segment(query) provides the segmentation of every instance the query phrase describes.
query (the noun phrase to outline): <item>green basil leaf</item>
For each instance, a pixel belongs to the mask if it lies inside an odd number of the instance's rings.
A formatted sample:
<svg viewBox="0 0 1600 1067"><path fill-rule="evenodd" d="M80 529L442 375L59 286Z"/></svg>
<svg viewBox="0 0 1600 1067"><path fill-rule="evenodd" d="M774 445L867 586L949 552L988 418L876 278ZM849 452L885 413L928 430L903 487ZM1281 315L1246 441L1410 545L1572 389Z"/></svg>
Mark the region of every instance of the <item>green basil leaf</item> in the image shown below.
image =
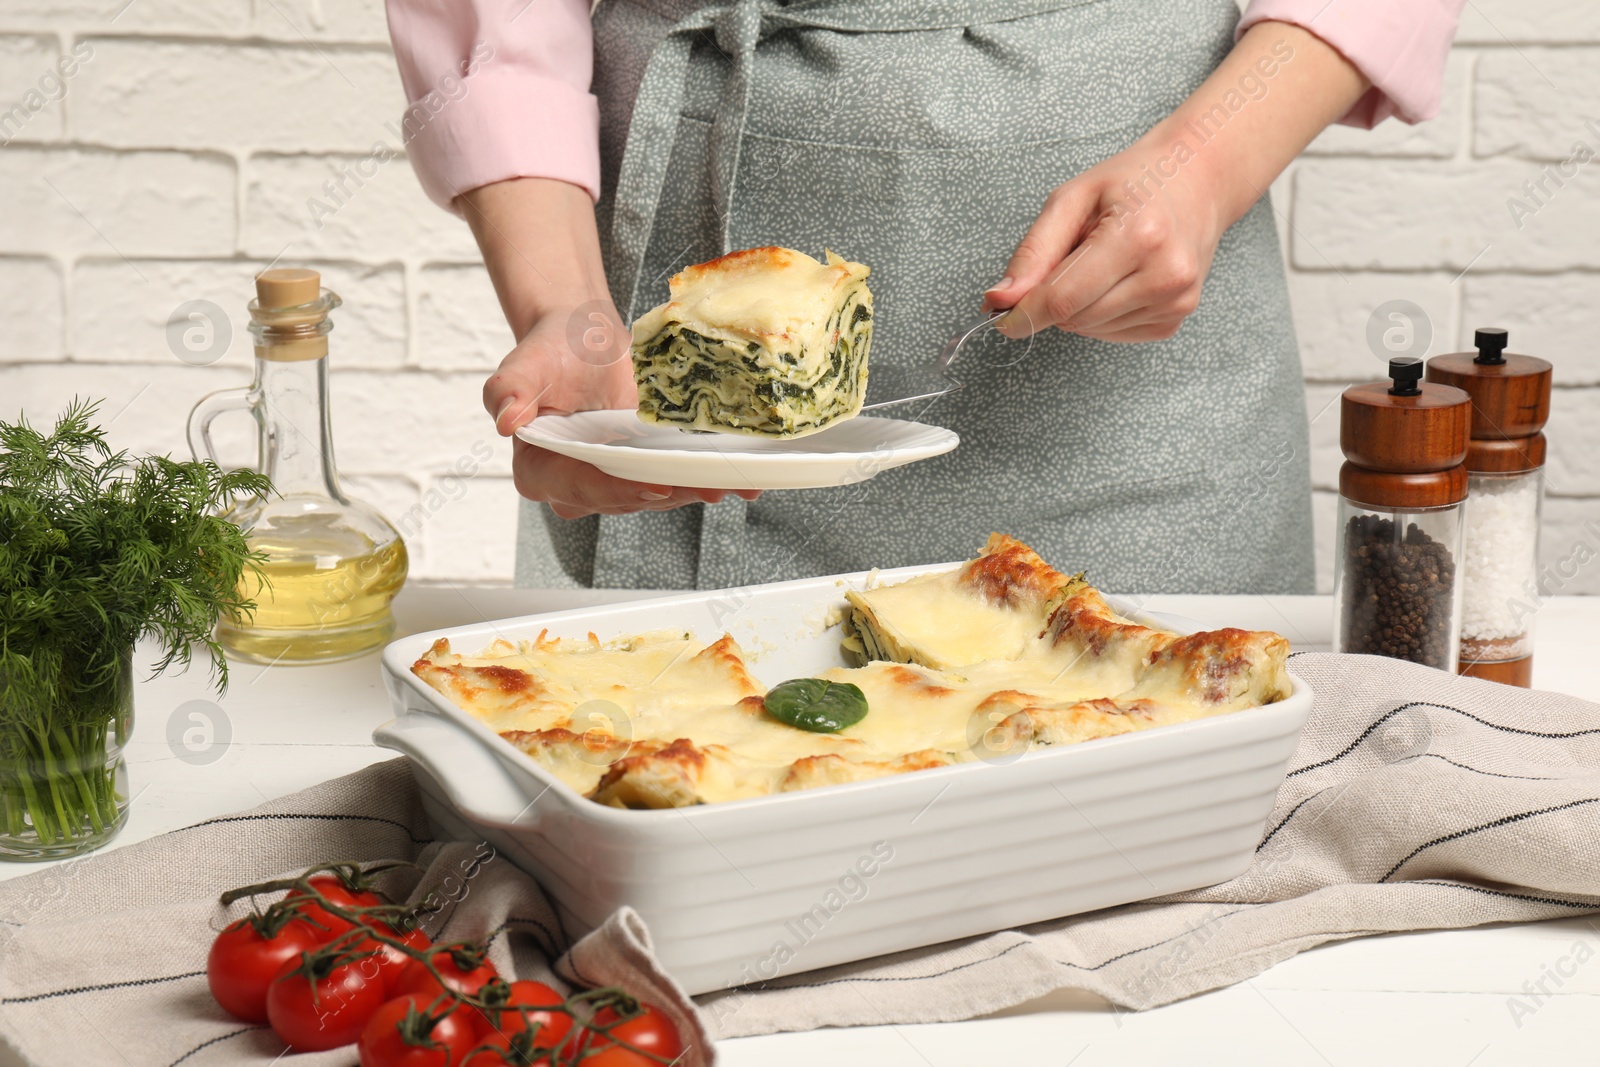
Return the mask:
<svg viewBox="0 0 1600 1067"><path fill-rule="evenodd" d="M766 712L787 725L811 732L836 732L860 722L868 712L867 698L859 687L850 683L839 683L813 678L787 680L769 691L764 701Z"/></svg>

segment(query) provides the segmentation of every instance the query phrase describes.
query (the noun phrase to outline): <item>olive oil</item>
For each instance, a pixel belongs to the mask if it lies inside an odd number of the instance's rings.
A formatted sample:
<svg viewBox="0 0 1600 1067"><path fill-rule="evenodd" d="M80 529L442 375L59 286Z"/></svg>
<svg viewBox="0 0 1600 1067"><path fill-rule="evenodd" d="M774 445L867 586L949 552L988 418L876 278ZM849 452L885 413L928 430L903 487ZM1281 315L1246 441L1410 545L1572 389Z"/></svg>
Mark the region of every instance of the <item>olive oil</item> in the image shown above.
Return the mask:
<svg viewBox="0 0 1600 1067"><path fill-rule="evenodd" d="M252 547L267 550L268 558L260 577L246 576L240 591L257 604L253 617L225 620L218 628L218 639L236 656L263 662L326 662L355 657L386 643L395 626L389 604L404 582L409 564L403 541L396 540L377 548L366 537L366 552L317 552L318 548L350 547L329 545L327 538L251 538Z"/></svg>
<svg viewBox="0 0 1600 1067"><path fill-rule="evenodd" d="M204 398L190 415L190 443L197 457L217 458L207 429L216 415L229 410L250 411L259 427L259 468L271 479L271 491L235 505L224 516L243 532L250 547L265 557L259 573L245 575L239 591L255 604L255 612L221 620L216 639L234 656L269 663L314 663L351 658L383 645L395 631L390 602L404 583L408 565L406 548L396 528L374 508L343 493L334 462L328 393L330 312L340 305L338 295L320 287L320 275L305 269L275 268L256 276L257 297L249 305L256 360L254 380L249 387L222 391Z"/></svg>

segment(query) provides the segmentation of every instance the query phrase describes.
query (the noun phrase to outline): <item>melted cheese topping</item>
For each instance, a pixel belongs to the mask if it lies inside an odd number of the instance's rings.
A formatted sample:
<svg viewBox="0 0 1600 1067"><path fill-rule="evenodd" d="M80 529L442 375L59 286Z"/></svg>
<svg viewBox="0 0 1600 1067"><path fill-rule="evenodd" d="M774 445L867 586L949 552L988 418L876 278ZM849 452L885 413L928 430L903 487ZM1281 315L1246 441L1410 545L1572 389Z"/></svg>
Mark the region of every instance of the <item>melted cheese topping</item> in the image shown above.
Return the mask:
<svg viewBox="0 0 1600 1067"><path fill-rule="evenodd" d="M685 633L659 632L607 642L540 638L514 645L499 640L477 655L459 656L442 640L412 667L419 677L496 730L572 788L603 803L629 807L663 807L737 799L998 757L1036 745L1073 743L1273 702L1289 693L1283 666L1288 643L1276 634L1223 630L1182 637L1122 619L1082 579L1055 573L1024 545L996 535L983 556L964 567L849 596L860 643L903 653L907 663L878 658L859 667L827 669L819 677L860 686L870 709L863 720L835 734L805 732L771 717L763 707L764 686L749 674L741 648L729 634L706 646Z"/></svg>
<svg viewBox="0 0 1600 1067"><path fill-rule="evenodd" d="M592 634L586 643L541 638L513 645L500 639L471 657L447 654L438 646L425 659L434 674L428 680L438 688L446 684L472 698L474 714L495 730L528 729L531 715L542 727L572 728L571 713L591 701L613 706L630 723L675 721L685 708L701 708L708 702L733 702L762 691L739 662L736 666L719 656L722 644L707 649L687 634L661 631L601 644ZM588 714L602 716L610 710L598 704Z"/></svg>
<svg viewBox="0 0 1600 1067"><path fill-rule="evenodd" d="M1042 613L1029 607L962 595L960 569L869 591L846 593L849 604L868 615L859 617L864 625L872 625L903 652L888 658L901 662L915 662L938 668L950 668L990 659L1013 659L1038 640L1044 621Z"/></svg>
<svg viewBox="0 0 1600 1067"><path fill-rule="evenodd" d="M817 377L832 345L827 323L846 292L869 276L869 267L844 260L829 249L826 264L794 249L763 247L730 253L707 263L687 267L669 280L670 300L642 315L631 327L635 345L646 343L670 325L685 327L707 337L736 341L742 349L748 341L759 345L758 363L776 371L802 359L817 364L811 378Z"/></svg>
<svg viewBox="0 0 1600 1067"><path fill-rule="evenodd" d="M1052 609L1069 592L1088 588L1081 575L1069 577L1057 573L1027 546L1004 535L992 535L982 555L963 566L895 584L846 594L852 609L850 628L862 644L863 658L879 658L949 668L990 660L1013 660L1038 643Z"/></svg>

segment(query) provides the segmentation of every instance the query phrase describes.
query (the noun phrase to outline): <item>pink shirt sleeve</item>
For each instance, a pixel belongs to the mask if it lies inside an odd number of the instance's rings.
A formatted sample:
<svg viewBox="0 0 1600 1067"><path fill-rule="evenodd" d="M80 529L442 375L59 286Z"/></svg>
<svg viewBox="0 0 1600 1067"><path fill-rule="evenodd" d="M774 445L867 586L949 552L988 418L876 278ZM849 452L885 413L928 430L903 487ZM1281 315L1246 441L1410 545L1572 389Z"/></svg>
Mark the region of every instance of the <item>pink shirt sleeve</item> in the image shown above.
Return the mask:
<svg viewBox="0 0 1600 1067"><path fill-rule="evenodd" d="M460 192L519 176L557 178L581 186L594 198L599 193L598 106L589 89L592 72L592 38L589 0L386 0L389 29L409 106L401 121L409 158L428 197L453 212L453 200Z"/></svg>
<svg viewBox="0 0 1600 1067"><path fill-rule="evenodd" d="M1313 33L1338 50L1372 82L1372 87L1339 122L1368 129L1392 115L1412 124L1434 117L1439 112L1445 63L1465 0L1251 0L1238 26L1238 35L1262 20L1295 24Z"/></svg>
<svg viewBox="0 0 1600 1067"><path fill-rule="evenodd" d="M409 106L401 122L411 162L428 197L451 211L460 192L517 176L546 177L572 182L599 196L598 106L588 89L593 70L589 0L386 0L389 28ZM1370 128L1392 114L1411 124L1435 116L1439 109L1444 65L1464 0L1252 0L1237 28L1240 34L1259 21L1283 21L1304 27L1335 47L1367 76L1374 86L1340 122Z"/></svg>

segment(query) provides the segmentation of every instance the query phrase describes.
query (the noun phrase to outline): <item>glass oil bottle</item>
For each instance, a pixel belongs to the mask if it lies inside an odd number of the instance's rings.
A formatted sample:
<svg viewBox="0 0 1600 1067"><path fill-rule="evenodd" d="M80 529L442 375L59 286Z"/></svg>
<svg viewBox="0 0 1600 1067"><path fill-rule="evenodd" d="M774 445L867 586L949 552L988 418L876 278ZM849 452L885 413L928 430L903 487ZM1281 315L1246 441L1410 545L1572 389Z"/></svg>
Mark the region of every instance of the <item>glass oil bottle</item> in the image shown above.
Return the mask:
<svg viewBox="0 0 1600 1067"><path fill-rule="evenodd" d="M328 386L330 312L341 304L337 294L321 288L319 273L304 269L273 269L256 276L256 299L249 304L256 372L251 386L212 393L197 404L189 419L189 442L197 457L216 458L209 430L213 419L224 411L247 410L259 427L259 468L272 479L270 493L238 503L224 516L241 527L251 547L267 554L261 577L245 577L243 593L257 604L252 616L223 619L216 636L232 656L267 663L328 662L355 657L385 644L395 631L391 602L404 583L409 561L399 532L372 507L343 494L333 457Z"/></svg>

